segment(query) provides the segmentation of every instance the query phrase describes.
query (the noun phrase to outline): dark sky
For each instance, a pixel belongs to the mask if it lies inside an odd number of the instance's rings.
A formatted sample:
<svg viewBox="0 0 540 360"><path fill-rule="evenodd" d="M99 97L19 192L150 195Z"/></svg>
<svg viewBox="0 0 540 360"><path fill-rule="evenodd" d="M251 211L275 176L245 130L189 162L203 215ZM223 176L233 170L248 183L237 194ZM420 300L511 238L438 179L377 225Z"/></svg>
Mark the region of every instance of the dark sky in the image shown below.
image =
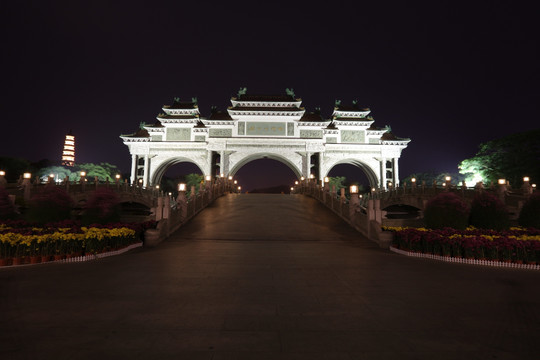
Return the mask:
<svg viewBox="0 0 540 360"><path fill-rule="evenodd" d="M330 117L335 98L349 104L354 99L371 108L377 126L390 125L396 135L413 139L400 160L401 177L426 170L455 171L460 161L475 154L479 143L513 133L537 128L540 98L539 10L513 2L467 2L466 6L439 1L418 7L407 1L369 3L332 1L317 5L312 2L221 2L217 5L208 2L108 1L5 1L0 7L2 51L2 81L0 156L24 157L31 160L60 159L63 137L69 129L77 136L77 162L111 162L127 172L130 166L130 155L118 135L135 132L140 122L153 123L163 104L171 104L173 97L188 99L197 96L202 115L209 115L212 104L224 109L240 87L247 87L249 93L283 94L286 87L293 87L308 111L320 106L324 116Z"/></svg>

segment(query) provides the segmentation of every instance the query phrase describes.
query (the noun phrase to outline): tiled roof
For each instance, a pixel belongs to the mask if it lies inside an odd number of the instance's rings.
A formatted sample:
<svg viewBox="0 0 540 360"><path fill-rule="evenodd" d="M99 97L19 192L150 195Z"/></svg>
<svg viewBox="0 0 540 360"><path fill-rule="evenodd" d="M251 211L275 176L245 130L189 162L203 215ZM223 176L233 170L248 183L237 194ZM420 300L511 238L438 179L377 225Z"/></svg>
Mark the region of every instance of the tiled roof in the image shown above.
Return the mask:
<svg viewBox="0 0 540 360"><path fill-rule="evenodd" d="M335 107L335 110L342 111L348 111L352 112L355 111L362 112L369 111L371 110L367 107L361 106L354 104L352 105L339 105Z"/></svg>
<svg viewBox="0 0 540 360"><path fill-rule="evenodd" d="M162 119L194 119L198 117L195 115L175 115L159 114L158 117Z"/></svg>
<svg viewBox="0 0 540 360"><path fill-rule="evenodd" d="M299 121L312 122L323 122L325 121L322 117L320 113L310 112L306 112Z"/></svg>
<svg viewBox="0 0 540 360"><path fill-rule="evenodd" d="M146 137L150 137L150 136L147 130L143 129L140 129L135 132L135 133L127 135L122 135L125 137L139 138Z"/></svg>
<svg viewBox="0 0 540 360"><path fill-rule="evenodd" d="M191 102L175 102L171 105L164 105L163 108L170 109L194 109L198 108L198 107L197 103Z"/></svg>
<svg viewBox="0 0 540 360"><path fill-rule="evenodd" d="M304 108L290 107L247 107L235 106L237 107L232 107L228 108L231 110L240 111L282 111L280 112L289 111L302 111L303 109Z"/></svg>
<svg viewBox="0 0 540 360"><path fill-rule="evenodd" d="M146 127L157 128L161 128L165 127L160 123L162 122L158 121L155 124L151 125L146 125Z"/></svg>
<svg viewBox="0 0 540 360"><path fill-rule="evenodd" d="M228 112L219 110L220 111L215 111L211 113L211 115L206 119L209 120L233 120L230 116Z"/></svg>
<svg viewBox="0 0 540 360"><path fill-rule="evenodd" d="M246 95L242 95L239 97L235 97L231 98L234 100L241 101L253 101L280 102L285 102L298 101L293 96L287 95L252 95L244 94Z"/></svg>
<svg viewBox="0 0 540 360"><path fill-rule="evenodd" d="M390 141L394 140L399 141L403 141L408 140L410 139L402 138L398 137L393 134L392 132L388 131L381 136L381 140L385 140Z"/></svg>

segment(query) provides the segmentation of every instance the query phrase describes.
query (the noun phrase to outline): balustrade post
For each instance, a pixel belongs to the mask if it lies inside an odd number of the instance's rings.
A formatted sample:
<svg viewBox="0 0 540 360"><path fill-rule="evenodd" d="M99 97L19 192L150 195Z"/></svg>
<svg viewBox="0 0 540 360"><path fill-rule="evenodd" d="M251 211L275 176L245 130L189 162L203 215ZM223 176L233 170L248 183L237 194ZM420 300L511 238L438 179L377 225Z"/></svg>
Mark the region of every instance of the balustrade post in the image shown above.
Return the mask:
<svg viewBox="0 0 540 360"><path fill-rule="evenodd" d="M160 221L163 217L163 205L164 207L163 201L163 197L159 196L157 199L157 203L155 215L155 219L156 221Z"/></svg>

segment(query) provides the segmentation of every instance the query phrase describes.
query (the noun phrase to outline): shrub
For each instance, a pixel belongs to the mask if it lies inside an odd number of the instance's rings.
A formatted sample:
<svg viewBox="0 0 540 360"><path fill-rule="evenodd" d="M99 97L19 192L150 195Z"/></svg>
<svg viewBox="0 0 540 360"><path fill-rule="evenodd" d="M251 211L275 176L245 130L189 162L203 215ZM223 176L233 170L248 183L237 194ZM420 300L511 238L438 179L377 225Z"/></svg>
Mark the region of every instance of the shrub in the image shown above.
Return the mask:
<svg viewBox="0 0 540 360"><path fill-rule="evenodd" d="M85 206L81 221L85 225L96 223L104 224L109 223L119 222L121 209L120 204L120 200L117 194L111 189L107 187L100 187L90 196Z"/></svg>
<svg viewBox="0 0 540 360"><path fill-rule="evenodd" d="M495 196L487 192L483 192L479 194L476 194L471 204L471 210L469 218L469 224L475 227L483 229L492 229L497 230L508 229L510 226L510 222L509 215L503 203Z"/></svg>
<svg viewBox="0 0 540 360"><path fill-rule="evenodd" d="M535 228L540 229L540 193L535 193L526 201L521 210L518 220L520 226L527 227L531 227Z"/></svg>
<svg viewBox="0 0 540 360"><path fill-rule="evenodd" d="M461 198L450 192L445 192L433 197L427 204L424 213L424 220L427 228L438 229L447 227L457 229L466 229L468 222L468 208Z"/></svg>
<svg viewBox="0 0 540 360"><path fill-rule="evenodd" d="M9 198L9 194L8 193L4 188L0 187L0 219L12 219L16 217L17 216L16 209L16 208Z"/></svg>
<svg viewBox="0 0 540 360"><path fill-rule="evenodd" d="M52 184L48 184L38 192L32 196L26 216L30 222L45 223L70 219L73 205L73 201L67 192L62 188Z"/></svg>

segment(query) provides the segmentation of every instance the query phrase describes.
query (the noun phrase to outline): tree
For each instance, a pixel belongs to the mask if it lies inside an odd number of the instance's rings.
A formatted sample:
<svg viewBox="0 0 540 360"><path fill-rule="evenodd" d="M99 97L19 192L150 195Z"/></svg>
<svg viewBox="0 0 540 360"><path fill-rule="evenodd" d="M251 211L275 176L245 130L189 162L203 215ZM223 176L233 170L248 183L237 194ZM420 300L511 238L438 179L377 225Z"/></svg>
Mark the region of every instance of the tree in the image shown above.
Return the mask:
<svg viewBox="0 0 540 360"><path fill-rule="evenodd" d="M336 176L338 177L329 177L329 188L331 192L333 186L335 186L336 190L336 191L339 195L340 191L340 189L346 187L345 182L346 184L347 180L346 177L340 176Z"/></svg>
<svg viewBox="0 0 540 360"><path fill-rule="evenodd" d="M540 181L540 130L532 130L530 131L513 134L502 138L493 140L480 144L478 153L473 157L462 161L459 165L460 173L466 175L471 179L475 178L486 183L495 182L501 178L508 180L512 185L517 186L522 184L524 176L529 176L532 181Z"/></svg>
<svg viewBox="0 0 540 360"><path fill-rule="evenodd" d="M23 173L31 170L31 166L30 162L24 159L16 158L4 157L0 157L0 169L6 172L5 178L9 182L13 182L18 181L19 177L23 175Z"/></svg>

